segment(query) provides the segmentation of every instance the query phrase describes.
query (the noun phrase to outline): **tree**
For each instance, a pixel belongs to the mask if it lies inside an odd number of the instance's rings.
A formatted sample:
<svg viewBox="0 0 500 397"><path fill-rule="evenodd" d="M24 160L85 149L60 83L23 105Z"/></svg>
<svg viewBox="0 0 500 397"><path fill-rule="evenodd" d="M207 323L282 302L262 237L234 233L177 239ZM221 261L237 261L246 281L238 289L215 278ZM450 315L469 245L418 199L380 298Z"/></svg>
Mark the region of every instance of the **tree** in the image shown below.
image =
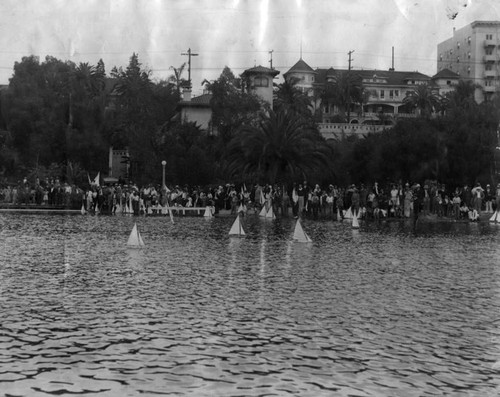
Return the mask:
<svg viewBox="0 0 500 397"><path fill-rule="evenodd" d="M226 66L217 80L210 82L204 81L205 88L213 95L210 101L212 112L212 126L217 132L223 146L225 146L243 125L250 124L255 121L263 106L261 101L256 95L244 92L242 92L242 88L241 80L235 77L231 70Z"/></svg>
<svg viewBox="0 0 500 397"><path fill-rule="evenodd" d="M311 98L297 87L299 80L298 78L289 78L277 86L273 107L278 111L285 111L292 112L307 118L310 119L312 115L312 107Z"/></svg>
<svg viewBox="0 0 500 397"><path fill-rule="evenodd" d="M294 179L315 175L318 171L329 167L331 155L328 147L317 130L313 129L309 123L299 115L288 110L281 109L276 112L270 111L268 115L263 115L258 126L245 126L239 135L230 142L227 156L229 173L230 177L241 178L245 175L253 175L256 179L261 178L270 183L290 181Z"/></svg>
<svg viewBox="0 0 500 397"><path fill-rule="evenodd" d="M174 85L166 81L152 82L151 77L151 71L142 67L137 54L133 53L130 59L129 64L125 70L114 67L111 74L116 80L114 91L116 104L109 127L112 129L108 133L110 144L115 147L128 147L131 158L132 169L135 173L133 180L138 183L155 178L160 160L156 137L156 131L174 116L176 105L179 99L179 95Z"/></svg>
<svg viewBox="0 0 500 397"><path fill-rule="evenodd" d="M175 85L177 91L180 96L181 90L182 88L188 85L189 82L186 79L182 78L182 75L186 66L186 63L183 63L179 68L175 68L172 66L170 67L175 73L168 78L168 82L174 85Z"/></svg>
<svg viewBox="0 0 500 397"><path fill-rule="evenodd" d="M332 81L326 83L324 88L320 95L322 103L337 106L341 116L346 117L349 124L350 120L350 114L353 104L362 104L365 99L365 94L363 92L362 79L360 75L350 70L348 71L339 71L333 76Z"/></svg>
<svg viewBox="0 0 500 397"><path fill-rule="evenodd" d="M426 84L421 84L423 85L419 85L413 90L403 99L403 103L408 105L413 108L417 109L418 114L425 117L429 117L435 110L439 108L441 97L437 94L433 92L430 86Z"/></svg>

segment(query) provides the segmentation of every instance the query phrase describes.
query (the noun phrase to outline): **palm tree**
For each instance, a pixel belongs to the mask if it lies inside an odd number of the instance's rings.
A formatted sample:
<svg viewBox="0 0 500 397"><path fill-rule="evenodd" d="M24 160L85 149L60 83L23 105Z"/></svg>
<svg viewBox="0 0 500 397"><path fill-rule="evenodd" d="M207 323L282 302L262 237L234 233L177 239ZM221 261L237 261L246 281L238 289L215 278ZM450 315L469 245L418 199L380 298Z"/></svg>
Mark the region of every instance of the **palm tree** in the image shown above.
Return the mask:
<svg viewBox="0 0 500 397"><path fill-rule="evenodd" d="M441 98L438 94L434 93L431 89L427 84L422 84L424 85L419 85L412 91L403 99L403 103L407 104L412 107L416 109L418 114L426 117L430 117L431 113L439 109Z"/></svg>
<svg viewBox="0 0 500 397"><path fill-rule="evenodd" d="M470 81L460 80L456 86L454 91L447 93L443 101L444 102L445 110L450 113L450 116L462 114L461 113L465 110L473 109L478 106L474 98L475 90L480 86Z"/></svg>
<svg viewBox="0 0 500 397"><path fill-rule="evenodd" d="M311 98L296 86L300 79L296 78L291 78L284 81L284 82L276 86L277 88L275 93L274 106L276 110L284 110L293 112L310 118L312 114L312 105Z"/></svg>
<svg viewBox="0 0 500 397"><path fill-rule="evenodd" d="M362 81L361 77L357 74L351 71L340 71L335 74L332 81L327 83L321 95L321 99L323 103L329 103L337 106L339 109L342 117L347 113L347 122L349 122L351 108L352 104L362 104L364 99Z"/></svg>
<svg viewBox="0 0 500 397"><path fill-rule="evenodd" d="M270 110L268 115L263 115L258 127L250 126L245 126L240 133L229 143L227 158L231 177L250 174L260 177L273 184L279 180L283 182L289 180L314 174L319 170L323 170L329 166L331 155L330 150L317 130L313 129L308 121L299 115L289 110L280 109L275 112Z"/></svg>
<svg viewBox="0 0 500 397"><path fill-rule="evenodd" d="M168 78L168 82L175 85L177 91L180 95L181 90L188 82L186 79L182 78L182 75L186 66L186 63L184 63L178 68L176 68L172 66L169 68L173 69L174 72L175 73Z"/></svg>

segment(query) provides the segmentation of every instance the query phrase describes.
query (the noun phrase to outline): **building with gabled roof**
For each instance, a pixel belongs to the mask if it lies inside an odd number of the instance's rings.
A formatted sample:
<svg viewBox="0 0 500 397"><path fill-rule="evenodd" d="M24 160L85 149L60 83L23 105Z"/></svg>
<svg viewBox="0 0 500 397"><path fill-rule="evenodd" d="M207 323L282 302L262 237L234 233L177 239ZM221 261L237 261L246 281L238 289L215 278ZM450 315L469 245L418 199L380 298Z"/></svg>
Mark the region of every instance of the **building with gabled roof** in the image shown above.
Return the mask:
<svg viewBox="0 0 500 397"><path fill-rule="evenodd" d="M432 88L438 95L442 96L446 96L450 92L454 91L460 80L460 76L456 73L450 70L445 68L432 77Z"/></svg>
<svg viewBox="0 0 500 397"><path fill-rule="evenodd" d="M316 78L317 72L312 68L301 58L283 75L285 80L288 81L292 81L292 80L296 82L295 86L301 90L309 96L313 96L314 92L313 87L316 82Z"/></svg>

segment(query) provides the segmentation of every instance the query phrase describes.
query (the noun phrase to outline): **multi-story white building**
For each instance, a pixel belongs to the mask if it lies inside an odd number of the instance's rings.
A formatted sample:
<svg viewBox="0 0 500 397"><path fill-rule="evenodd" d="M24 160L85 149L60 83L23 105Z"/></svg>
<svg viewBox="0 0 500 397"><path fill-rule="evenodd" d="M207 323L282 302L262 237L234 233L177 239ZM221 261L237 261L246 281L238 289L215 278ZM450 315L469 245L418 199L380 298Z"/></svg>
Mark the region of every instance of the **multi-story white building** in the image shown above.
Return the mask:
<svg viewBox="0 0 500 397"><path fill-rule="evenodd" d="M437 86L431 77L416 71L397 71L392 68L387 70L351 70L328 68L330 69L314 69L301 59L284 74L285 79L294 79L298 88L310 96L315 109L319 110L321 121L319 128L324 136L334 138L344 134L363 134L380 131L395 123L398 118L416 117L415 109L404 102L404 98L411 93L420 85ZM339 109L332 104L321 100L321 93L328 83L335 81L340 75L349 73L357 77L365 92L363 104L352 104L348 122L338 122Z"/></svg>
<svg viewBox="0 0 500 397"><path fill-rule="evenodd" d="M489 100L494 94L500 92L500 21L476 21L460 29L454 29L452 37L438 44L437 50L438 54L437 66L438 72L445 69L448 69L456 73L464 80L469 80L478 86L475 95L475 99L479 103L485 100Z"/></svg>

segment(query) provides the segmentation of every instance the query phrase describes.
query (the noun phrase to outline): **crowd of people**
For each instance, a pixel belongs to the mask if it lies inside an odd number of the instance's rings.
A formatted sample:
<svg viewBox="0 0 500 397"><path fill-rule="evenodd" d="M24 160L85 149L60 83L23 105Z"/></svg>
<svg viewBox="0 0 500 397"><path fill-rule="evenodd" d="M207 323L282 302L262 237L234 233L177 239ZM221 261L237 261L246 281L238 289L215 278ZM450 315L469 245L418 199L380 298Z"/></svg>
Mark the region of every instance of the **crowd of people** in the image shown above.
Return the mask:
<svg viewBox="0 0 500 397"><path fill-rule="evenodd" d="M125 211L136 214L159 214L165 206L177 208L199 208L212 207L214 214L223 211L234 214L241 211L259 211L263 206L272 207L275 214L285 216L336 219L343 219L348 211L360 218L372 219L387 218L415 218L421 214L447 218L476 220L481 213L493 213L500 205L500 183L494 187L488 184L483 188L481 184L458 186L451 189L435 181L428 181L422 184L416 183L388 183L383 186L376 182L370 185L363 184L341 187L331 184L322 188L319 184L311 185L306 181L286 187L280 184L254 184L248 186L244 183L207 186L163 186L150 184L140 187L132 183L104 185L92 184L84 188L55 179L36 180L32 184L26 178L14 185L6 183L0 190L0 202L11 205L31 205L70 208L105 214L114 214Z"/></svg>

